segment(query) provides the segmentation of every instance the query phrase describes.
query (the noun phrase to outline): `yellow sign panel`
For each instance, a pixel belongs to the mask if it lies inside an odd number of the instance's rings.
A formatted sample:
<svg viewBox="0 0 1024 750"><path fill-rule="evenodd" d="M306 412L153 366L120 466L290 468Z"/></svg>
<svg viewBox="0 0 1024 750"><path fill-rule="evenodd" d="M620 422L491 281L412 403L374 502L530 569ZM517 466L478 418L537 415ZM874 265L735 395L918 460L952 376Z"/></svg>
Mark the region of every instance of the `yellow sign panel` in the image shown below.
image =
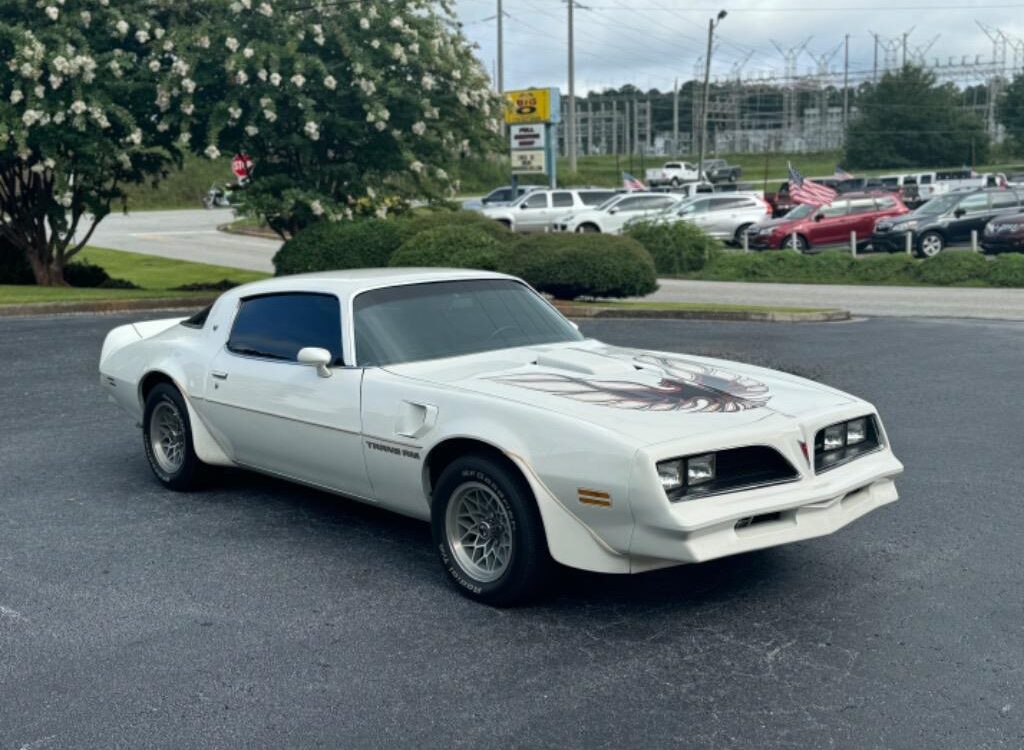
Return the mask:
<svg viewBox="0 0 1024 750"><path fill-rule="evenodd" d="M544 123L552 121L551 100L551 89L529 89L505 92L505 123L510 124Z"/></svg>

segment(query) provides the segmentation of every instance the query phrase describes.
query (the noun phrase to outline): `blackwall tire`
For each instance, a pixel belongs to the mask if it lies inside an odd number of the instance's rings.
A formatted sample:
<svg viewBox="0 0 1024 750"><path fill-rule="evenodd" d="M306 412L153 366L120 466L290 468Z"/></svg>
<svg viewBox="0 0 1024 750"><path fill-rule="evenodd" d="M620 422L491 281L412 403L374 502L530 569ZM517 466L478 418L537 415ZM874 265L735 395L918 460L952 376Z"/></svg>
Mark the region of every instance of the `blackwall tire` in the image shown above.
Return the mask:
<svg viewBox="0 0 1024 750"><path fill-rule="evenodd" d="M539 595L550 578L553 567L540 514L529 486L514 468L496 458L469 454L456 460L442 472L433 494L432 513L432 538L448 578L461 593L471 599L497 607L513 606L527 602Z"/></svg>
<svg viewBox="0 0 1024 750"><path fill-rule="evenodd" d="M945 247L945 241L942 235L937 232L926 232L921 237L918 243L918 256L925 258L929 258L937 256Z"/></svg>
<svg viewBox="0 0 1024 750"><path fill-rule="evenodd" d="M200 485L209 468L195 455L191 426L186 404L178 389L167 383L160 383L154 387L147 397L143 417L143 440L146 457L155 476L165 487L178 491L189 491Z"/></svg>

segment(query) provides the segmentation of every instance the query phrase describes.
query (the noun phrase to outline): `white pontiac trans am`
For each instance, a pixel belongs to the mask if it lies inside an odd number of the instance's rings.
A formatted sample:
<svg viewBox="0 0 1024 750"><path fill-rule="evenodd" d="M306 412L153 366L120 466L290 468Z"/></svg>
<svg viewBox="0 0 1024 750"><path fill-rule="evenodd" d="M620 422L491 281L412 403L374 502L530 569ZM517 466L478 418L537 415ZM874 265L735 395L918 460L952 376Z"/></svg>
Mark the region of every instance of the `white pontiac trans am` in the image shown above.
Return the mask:
<svg viewBox="0 0 1024 750"><path fill-rule="evenodd" d="M633 573L684 563L693 563L828 534L898 497L893 479L902 471L873 405L838 390L781 372L709 358L615 347L587 338L523 281L499 274L466 270L389 269L325 273L275 278L234 288L194 317L120 325L107 335L100 358L101 384L113 399L142 424L144 452L156 477L170 489L190 490L211 466L236 466L283 477L432 522L434 545L450 578L464 594L493 605L524 601L542 586L553 561L594 572Z"/></svg>

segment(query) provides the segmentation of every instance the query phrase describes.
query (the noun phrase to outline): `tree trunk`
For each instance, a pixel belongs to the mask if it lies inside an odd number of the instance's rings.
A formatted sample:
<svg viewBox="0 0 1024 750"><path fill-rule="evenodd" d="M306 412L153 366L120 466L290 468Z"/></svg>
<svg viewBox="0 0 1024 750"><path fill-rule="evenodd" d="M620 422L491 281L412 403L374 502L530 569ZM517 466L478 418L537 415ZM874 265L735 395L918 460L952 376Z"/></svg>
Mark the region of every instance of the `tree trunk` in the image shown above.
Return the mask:
<svg viewBox="0 0 1024 750"><path fill-rule="evenodd" d="M68 286L63 274L63 267L55 263L48 263L40 260L36 253L31 252L27 255L37 285L44 286Z"/></svg>

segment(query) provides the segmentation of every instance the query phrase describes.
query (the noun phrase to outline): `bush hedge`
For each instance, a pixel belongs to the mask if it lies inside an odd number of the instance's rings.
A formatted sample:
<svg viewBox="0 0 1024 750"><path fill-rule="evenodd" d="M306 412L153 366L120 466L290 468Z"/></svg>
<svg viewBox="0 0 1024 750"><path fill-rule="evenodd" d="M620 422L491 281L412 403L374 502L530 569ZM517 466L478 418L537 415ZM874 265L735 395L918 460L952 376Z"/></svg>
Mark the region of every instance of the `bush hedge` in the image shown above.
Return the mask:
<svg viewBox="0 0 1024 750"><path fill-rule="evenodd" d="M355 221L332 222L322 221L308 227L284 243L273 259L276 275L282 275L320 271L387 266L391 256L404 241L399 220L362 219Z"/></svg>
<svg viewBox="0 0 1024 750"><path fill-rule="evenodd" d="M648 295L657 289L655 266L650 255L640 243L628 237L598 234L539 234L523 237L503 256L502 271L522 278L540 291L548 293L559 299L571 300L580 297L623 297Z"/></svg>
<svg viewBox="0 0 1024 750"><path fill-rule="evenodd" d="M971 252L946 252L925 260L916 260L903 254L889 255L875 254L854 258L847 252L829 251L813 255L803 255L789 251L771 251L754 253L724 252L693 276L710 280L730 280L787 283L876 284L925 284L941 286L958 285L990 285L1016 287L1024 286L1024 256L1017 254L1002 255L992 260Z"/></svg>
<svg viewBox="0 0 1024 750"><path fill-rule="evenodd" d="M688 222L678 222L670 224L659 224L652 222L641 222L627 228L625 234L645 247L652 257L658 274L676 274L697 271L718 257L724 248L721 242L710 237L695 225Z"/></svg>
<svg viewBox="0 0 1024 750"><path fill-rule="evenodd" d="M390 259L389 264L393 266L422 267L447 267L470 268L495 271L500 268L504 245L490 233L474 226L449 226L436 227L416 234L400 246Z"/></svg>
<svg viewBox="0 0 1024 750"><path fill-rule="evenodd" d="M492 219L488 218L477 212L464 210L448 211L435 210L412 215L398 220L399 228L403 242L407 241L416 235L429 230L440 228L470 228L477 229L500 241L513 239L513 234L503 225Z"/></svg>

